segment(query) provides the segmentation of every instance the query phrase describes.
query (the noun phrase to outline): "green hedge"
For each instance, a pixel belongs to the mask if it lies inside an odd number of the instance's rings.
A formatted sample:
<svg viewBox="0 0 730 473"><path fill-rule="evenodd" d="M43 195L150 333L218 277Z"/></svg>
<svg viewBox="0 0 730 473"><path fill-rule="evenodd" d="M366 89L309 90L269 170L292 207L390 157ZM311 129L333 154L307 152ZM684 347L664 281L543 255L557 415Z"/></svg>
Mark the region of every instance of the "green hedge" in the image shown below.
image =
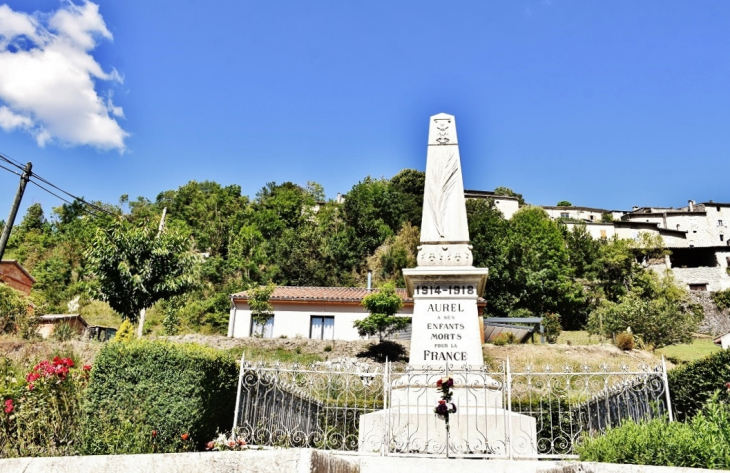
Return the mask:
<svg viewBox="0 0 730 473"><path fill-rule="evenodd" d="M613 463L717 469L730 469L730 406L719 398L728 396L719 393L709 399L705 407L688 422L677 422L669 423L661 419L656 419L646 423L638 424L630 421L617 428L608 430L605 435L594 437L585 436L577 449L582 461L592 461Z"/></svg>
<svg viewBox="0 0 730 473"><path fill-rule="evenodd" d="M675 418L679 420L686 420L697 414L715 391L725 389L725 384L730 381L730 350L724 350L676 368L668 373L669 386Z"/></svg>
<svg viewBox="0 0 730 473"><path fill-rule="evenodd" d="M113 454L169 452L201 450L206 442L213 439L217 431L230 430L233 420L238 374L238 363L231 356L216 350L190 344L175 344L164 342L137 341L129 343L111 343L105 346L96 358L84 406L82 454Z"/></svg>

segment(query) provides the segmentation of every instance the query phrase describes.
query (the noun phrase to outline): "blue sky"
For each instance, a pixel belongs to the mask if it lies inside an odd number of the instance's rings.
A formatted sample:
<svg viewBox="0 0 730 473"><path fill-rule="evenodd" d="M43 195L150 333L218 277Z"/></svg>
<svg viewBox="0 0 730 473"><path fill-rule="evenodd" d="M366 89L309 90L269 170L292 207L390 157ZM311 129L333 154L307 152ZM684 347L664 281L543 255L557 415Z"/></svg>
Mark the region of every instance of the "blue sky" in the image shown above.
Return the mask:
<svg viewBox="0 0 730 473"><path fill-rule="evenodd" d="M224 185L239 184L250 197L268 181L320 182L330 198L367 176L390 177L405 167L425 169L428 116L442 112L456 115L466 189L486 190L505 185L524 194L528 202L549 206L566 199L577 205L624 209L633 205L682 206L689 200L730 202L730 1L659 2L564 0L484 1L306 1L98 0L88 3L51 0L13 0L0 9L0 152L22 162L32 161L38 174L78 196L115 203L122 193L154 199L159 191L176 188L191 180L214 180ZM0 169L0 219L5 219L17 184L17 177ZM40 201L47 211L61 201L29 185L22 207Z"/></svg>

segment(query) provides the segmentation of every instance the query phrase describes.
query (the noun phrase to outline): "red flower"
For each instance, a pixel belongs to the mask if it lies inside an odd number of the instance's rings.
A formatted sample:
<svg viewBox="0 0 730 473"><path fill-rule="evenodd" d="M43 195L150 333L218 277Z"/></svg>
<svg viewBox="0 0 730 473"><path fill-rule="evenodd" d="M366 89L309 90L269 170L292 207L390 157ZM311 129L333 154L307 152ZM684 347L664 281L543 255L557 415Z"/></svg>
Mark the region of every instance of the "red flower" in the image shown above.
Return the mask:
<svg viewBox="0 0 730 473"><path fill-rule="evenodd" d="M445 404L446 402L446 401L442 399L442 400L437 401L440 403L438 404Z"/></svg>
<svg viewBox="0 0 730 473"><path fill-rule="evenodd" d="M9 400L6 400L4 404L5 404L4 412L7 414L11 413L13 411L14 407L12 399L7 399Z"/></svg>
<svg viewBox="0 0 730 473"><path fill-rule="evenodd" d="M152 430L151 434L153 438L157 436L158 432L156 430Z"/></svg>
<svg viewBox="0 0 730 473"><path fill-rule="evenodd" d="M189 436L189 434L187 433L185 433L181 435L181 439L184 441L188 440Z"/></svg>
<svg viewBox="0 0 730 473"><path fill-rule="evenodd" d="M439 379L436 384L436 385L439 389L441 387L443 382L442 379Z"/></svg>
<svg viewBox="0 0 730 473"><path fill-rule="evenodd" d="M85 364L82 366L82 370L85 371L90 371L92 367L90 364Z"/></svg>
<svg viewBox="0 0 730 473"><path fill-rule="evenodd" d="M246 442L242 439L238 439L237 441L238 445L242 446L246 445Z"/></svg>

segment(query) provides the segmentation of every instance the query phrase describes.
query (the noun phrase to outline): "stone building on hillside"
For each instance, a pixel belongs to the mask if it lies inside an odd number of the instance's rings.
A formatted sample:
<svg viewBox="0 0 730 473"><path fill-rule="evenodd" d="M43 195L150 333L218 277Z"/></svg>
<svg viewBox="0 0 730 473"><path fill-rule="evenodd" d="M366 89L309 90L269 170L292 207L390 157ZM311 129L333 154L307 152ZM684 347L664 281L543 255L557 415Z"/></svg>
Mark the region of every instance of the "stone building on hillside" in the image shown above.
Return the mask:
<svg viewBox="0 0 730 473"><path fill-rule="evenodd" d="M728 223L730 219L730 203L719 203L711 202L697 203L690 200L687 206L679 208L653 207L635 207L630 211L625 212L611 211L615 219L612 223L595 221L595 214L602 209L595 209L572 207L543 207L553 219L564 219L583 220L587 231L595 238L611 238L615 236L622 239L638 239L641 232L661 236L665 246L672 253L665 258L664 264L652 265L652 269L659 271L671 269L676 280L687 285L688 289L702 291L716 291L730 288L730 253ZM572 209L586 209L584 215L589 215L588 219L579 217L577 213L566 216ZM572 221L565 224L570 228L580 223ZM587 213L593 209L593 214ZM621 214L617 220L615 216Z"/></svg>
<svg viewBox="0 0 730 473"><path fill-rule="evenodd" d="M465 198L470 199L493 199L496 208L503 214L504 218L509 219L519 210L519 199L516 197L503 195L499 195L494 192L490 191L466 190L464 192Z"/></svg>
<svg viewBox="0 0 730 473"><path fill-rule="evenodd" d="M22 293L26 296L30 295L33 286L36 281L24 267L16 260L4 260L0 262L0 283L3 283L16 290Z"/></svg>
<svg viewBox="0 0 730 473"><path fill-rule="evenodd" d="M541 206L551 218L555 219L576 220L587 223L597 223L620 219L626 212L622 211L578 206ZM610 214L610 219L605 218Z"/></svg>

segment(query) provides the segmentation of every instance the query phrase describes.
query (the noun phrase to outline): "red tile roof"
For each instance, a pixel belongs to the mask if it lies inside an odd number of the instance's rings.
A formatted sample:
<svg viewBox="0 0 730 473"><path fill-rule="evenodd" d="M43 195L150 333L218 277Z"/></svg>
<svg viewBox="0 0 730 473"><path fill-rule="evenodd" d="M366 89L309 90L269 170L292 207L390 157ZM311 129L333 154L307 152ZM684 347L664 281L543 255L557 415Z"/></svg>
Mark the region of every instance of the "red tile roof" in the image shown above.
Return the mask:
<svg viewBox="0 0 730 473"><path fill-rule="evenodd" d="M269 301L326 301L349 302L360 302L366 296L371 293L379 291L376 289L370 290L360 287L306 287L284 286L276 286ZM408 297L406 289L397 287L396 292L405 302L413 302L413 299ZM249 299L246 290L232 295L233 299L244 300Z"/></svg>
<svg viewBox="0 0 730 473"><path fill-rule="evenodd" d="M359 303L367 295L378 291L378 289L369 290L362 287L306 287L284 286L276 286L272 295L269 301L298 301L353 302ZM413 303L413 298L408 296L405 288L397 288L396 293L402 298L405 303ZM248 300L248 296L245 290L238 293L232 294L232 298L238 300ZM479 305L485 303L484 299L479 297L477 301Z"/></svg>

